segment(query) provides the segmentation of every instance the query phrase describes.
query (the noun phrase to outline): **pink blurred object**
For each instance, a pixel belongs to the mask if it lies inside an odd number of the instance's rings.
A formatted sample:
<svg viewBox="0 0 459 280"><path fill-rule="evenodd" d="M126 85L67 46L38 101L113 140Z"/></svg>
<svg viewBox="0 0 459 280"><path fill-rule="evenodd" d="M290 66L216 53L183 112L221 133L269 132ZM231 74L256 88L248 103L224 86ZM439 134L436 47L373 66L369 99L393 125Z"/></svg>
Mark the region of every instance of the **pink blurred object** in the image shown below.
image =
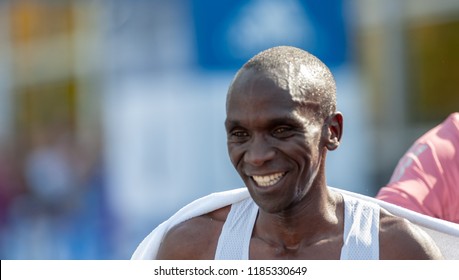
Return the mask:
<svg viewBox="0 0 459 280"><path fill-rule="evenodd" d="M377 198L406 208L426 215L456 223L459 223L459 112L450 114L447 119L437 126L430 130L418 139L400 160L388 185L382 188L377 195Z"/></svg>

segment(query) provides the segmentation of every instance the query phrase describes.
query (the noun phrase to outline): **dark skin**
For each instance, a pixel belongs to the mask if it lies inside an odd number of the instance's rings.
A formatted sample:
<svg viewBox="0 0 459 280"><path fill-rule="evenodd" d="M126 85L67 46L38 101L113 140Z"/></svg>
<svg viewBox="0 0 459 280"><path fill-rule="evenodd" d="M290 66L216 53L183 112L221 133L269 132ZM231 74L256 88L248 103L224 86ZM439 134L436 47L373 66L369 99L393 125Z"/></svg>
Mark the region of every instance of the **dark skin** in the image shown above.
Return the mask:
<svg viewBox="0 0 459 280"><path fill-rule="evenodd" d="M324 117L318 115L320 98L308 93L300 95L291 90L292 86L288 85L289 77L276 77L276 74L251 70L244 70L233 83L228 94L226 127L228 138L228 148L230 159L247 187L251 196L260 208L252 234L249 251L249 259L339 259L343 242L344 218L344 203L341 195L327 188L325 176L325 161L327 151L337 149L341 138L344 118L340 112L334 112ZM221 230L231 207L227 206L207 214L186 221L176 226L168 232L159 249L157 259L213 259ZM411 224L399 218L392 216L381 208L380 221L380 259L442 259L440 251L424 234Z"/></svg>

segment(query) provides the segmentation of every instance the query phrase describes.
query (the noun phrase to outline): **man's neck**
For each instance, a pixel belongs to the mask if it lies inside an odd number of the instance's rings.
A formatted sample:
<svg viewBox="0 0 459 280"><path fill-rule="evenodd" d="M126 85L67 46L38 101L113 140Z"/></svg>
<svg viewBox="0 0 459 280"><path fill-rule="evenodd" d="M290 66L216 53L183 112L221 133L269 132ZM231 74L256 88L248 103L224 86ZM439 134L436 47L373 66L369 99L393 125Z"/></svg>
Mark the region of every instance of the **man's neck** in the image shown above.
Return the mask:
<svg viewBox="0 0 459 280"><path fill-rule="evenodd" d="M340 195L330 191L326 188L314 195L308 195L304 200L296 204L290 208L278 213L268 213L260 209L253 233L253 238L258 238L269 244L283 247L287 249L293 249L313 244L333 232L337 231L337 228L341 228L343 214L342 203L342 199Z"/></svg>

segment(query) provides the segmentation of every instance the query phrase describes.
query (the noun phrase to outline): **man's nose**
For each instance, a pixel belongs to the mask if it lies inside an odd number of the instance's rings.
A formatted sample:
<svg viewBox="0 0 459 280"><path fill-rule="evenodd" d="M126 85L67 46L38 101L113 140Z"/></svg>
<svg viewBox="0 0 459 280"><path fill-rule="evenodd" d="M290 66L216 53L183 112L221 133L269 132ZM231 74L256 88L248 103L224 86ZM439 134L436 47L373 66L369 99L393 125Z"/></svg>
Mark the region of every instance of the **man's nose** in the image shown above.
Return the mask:
<svg viewBox="0 0 459 280"><path fill-rule="evenodd" d="M260 166L269 161L273 159L275 155L275 151L268 141L262 136L255 136L250 142L244 156L244 161L249 164L255 166Z"/></svg>

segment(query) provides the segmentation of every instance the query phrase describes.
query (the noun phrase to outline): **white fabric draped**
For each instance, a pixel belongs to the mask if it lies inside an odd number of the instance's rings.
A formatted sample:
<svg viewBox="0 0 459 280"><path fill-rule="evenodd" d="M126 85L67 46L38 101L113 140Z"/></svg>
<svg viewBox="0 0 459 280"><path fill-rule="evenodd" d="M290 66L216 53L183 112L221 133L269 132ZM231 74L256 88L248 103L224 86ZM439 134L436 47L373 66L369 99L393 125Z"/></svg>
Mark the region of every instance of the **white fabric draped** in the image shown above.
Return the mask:
<svg viewBox="0 0 459 280"><path fill-rule="evenodd" d="M189 219L212 211L239 201L250 196L246 188L240 188L222 192L214 193L198 199L185 206L168 219L153 230L138 246L131 258L133 260L150 259L155 259L157 253L162 240L169 229L178 224ZM352 196L369 201L375 202L393 214L405 218L424 229L435 241L446 259L459 259L459 224L446 221L423 215L407 209L367 196L348 191L330 187L330 189Z"/></svg>

